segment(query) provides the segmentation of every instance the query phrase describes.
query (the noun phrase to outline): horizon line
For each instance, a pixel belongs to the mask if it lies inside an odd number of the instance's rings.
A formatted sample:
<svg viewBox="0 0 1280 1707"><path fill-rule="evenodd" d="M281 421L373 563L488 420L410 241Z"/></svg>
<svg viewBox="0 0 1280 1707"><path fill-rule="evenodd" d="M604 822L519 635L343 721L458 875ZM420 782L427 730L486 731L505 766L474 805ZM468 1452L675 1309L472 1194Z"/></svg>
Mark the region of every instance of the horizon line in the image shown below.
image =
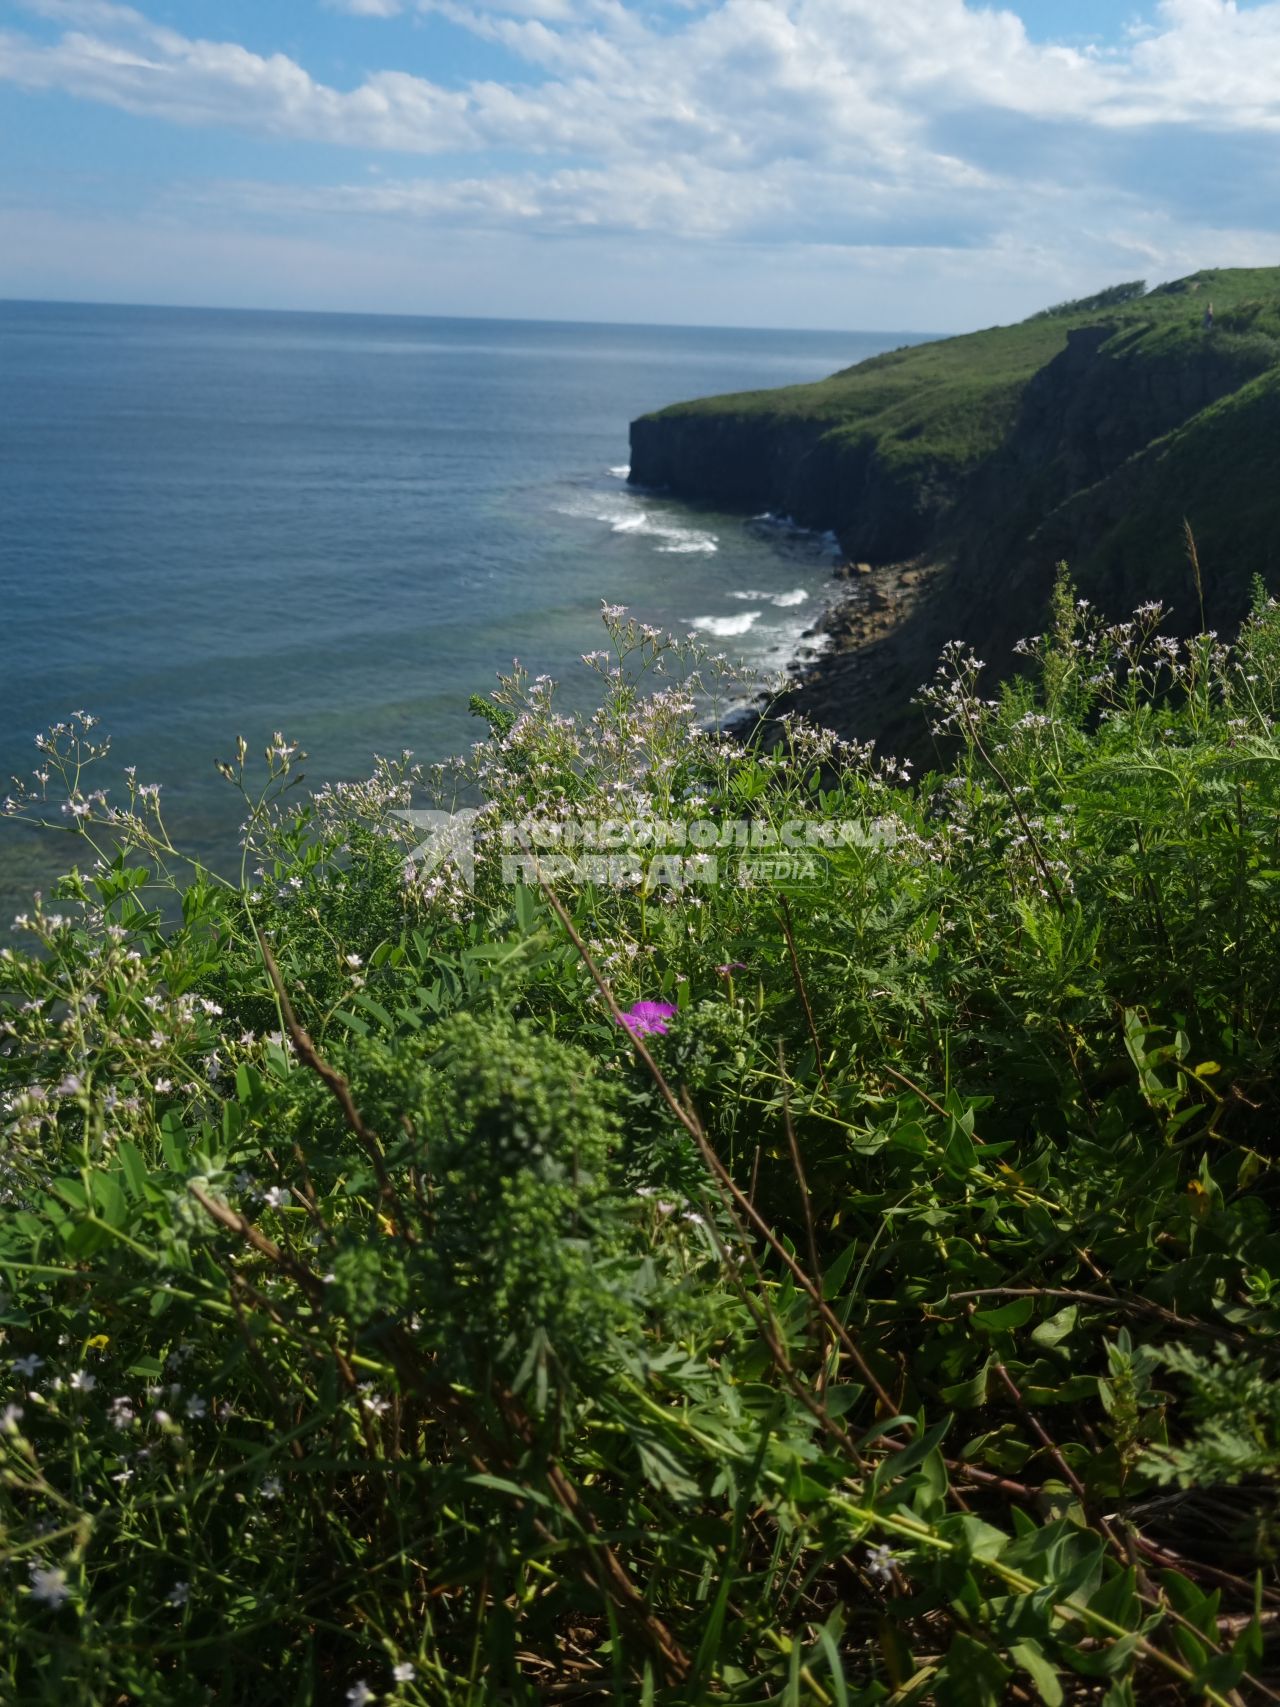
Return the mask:
<svg viewBox="0 0 1280 1707"><path fill-rule="evenodd" d="M451 320L475 323L697 331L780 332L819 336L869 335L929 339L948 337L956 333L927 332L899 327L836 327L774 326L675 321L620 321L537 316L464 314L376 309L332 309L235 306L215 303L191 304L76 298L12 296L0 295L0 307L63 307L137 310L179 313L278 314L312 317L343 317L400 320Z"/></svg>

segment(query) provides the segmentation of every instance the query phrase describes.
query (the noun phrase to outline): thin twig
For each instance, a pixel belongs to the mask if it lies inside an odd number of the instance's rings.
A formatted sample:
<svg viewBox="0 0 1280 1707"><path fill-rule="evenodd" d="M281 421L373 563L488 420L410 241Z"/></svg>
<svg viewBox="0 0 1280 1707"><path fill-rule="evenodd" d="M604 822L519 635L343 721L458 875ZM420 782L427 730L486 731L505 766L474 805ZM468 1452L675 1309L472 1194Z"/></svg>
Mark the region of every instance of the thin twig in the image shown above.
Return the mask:
<svg viewBox="0 0 1280 1707"><path fill-rule="evenodd" d="M1007 1297L1052 1298L1091 1304L1151 1316L1187 1332L1207 1333L1215 1337L1258 1349L1256 1341L1225 1327L1184 1317L1166 1308L1145 1300L1062 1288L1040 1287L991 1287L948 1294L948 1302L960 1302L983 1297Z"/></svg>
<svg viewBox="0 0 1280 1707"><path fill-rule="evenodd" d="M1086 1515L1090 1515L1090 1499L1083 1483L1041 1421L1027 1405L1022 1394L1002 1362L993 1366L997 1376L1030 1427L1071 1488ZM1122 1563L1126 1563L1126 1549L1104 1516L1096 1519L1100 1529Z"/></svg>
<svg viewBox="0 0 1280 1707"><path fill-rule="evenodd" d="M255 1250L289 1274L314 1298L323 1297L324 1283L313 1271L262 1233L242 1216L227 1205L210 1197L194 1181L188 1180L186 1189L211 1218L227 1229L237 1234Z"/></svg>
<svg viewBox="0 0 1280 1707"><path fill-rule="evenodd" d="M372 1164L381 1199L388 1204L394 1204L395 1196L388 1177L381 1143L374 1131L367 1126L356 1105L348 1082L344 1076L321 1056L309 1034L297 1018L270 946L255 922L254 927L265 967L279 1001L284 1021L299 1060L325 1083L338 1103L346 1123L357 1138ZM403 1234L405 1230L401 1217L397 1217L397 1230Z"/></svg>
<svg viewBox="0 0 1280 1707"><path fill-rule="evenodd" d="M797 949L788 900L785 893L779 892L778 899L784 934L788 949L793 979L802 1004L811 1041L815 1051L815 1060L820 1083L824 1094L830 1095L824 1067L824 1054Z"/></svg>
<svg viewBox="0 0 1280 1707"><path fill-rule="evenodd" d="M778 1045L779 1070L782 1086L784 1124L801 1198L811 1273L820 1289L823 1284L823 1276L818 1250L811 1198L794 1124L791 1113L784 1047L780 1039Z"/></svg>
<svg viewBox="0 0 1280 1707"><path fill-rule="evenodd" d="M592 1576L598 1589L618 1607L624 1618L644 1632L656 1650L670 1682L679 1683L687 1677L693 1664L662 1619L651 1609L602 1532L594 1513L582 1500L576 1486L553 1459L544 1466L547 1485L563 1511L591 1542ZM494 1394L505 1421L526 1447L533 1447L536 1435L531 1421L513 1394L499 1390Z"/></svg>

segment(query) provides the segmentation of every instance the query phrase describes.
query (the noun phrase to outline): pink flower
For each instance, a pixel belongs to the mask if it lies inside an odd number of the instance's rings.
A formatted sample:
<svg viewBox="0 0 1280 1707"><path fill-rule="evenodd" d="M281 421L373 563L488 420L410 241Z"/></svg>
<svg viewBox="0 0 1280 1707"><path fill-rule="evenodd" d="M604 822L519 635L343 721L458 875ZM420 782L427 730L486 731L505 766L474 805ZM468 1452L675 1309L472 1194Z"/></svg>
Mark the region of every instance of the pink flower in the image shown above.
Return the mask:
<svg viewBox="0 0 1280 1707"><path fill-rule="evenodd" d="M620 1021L633 1036L640 1037L653 1033L666 1034L669 1028L665 1022L678 1012L672 1004L649 1001L640 1001L633 1004L631 1008L620 1016Z"/></svg>

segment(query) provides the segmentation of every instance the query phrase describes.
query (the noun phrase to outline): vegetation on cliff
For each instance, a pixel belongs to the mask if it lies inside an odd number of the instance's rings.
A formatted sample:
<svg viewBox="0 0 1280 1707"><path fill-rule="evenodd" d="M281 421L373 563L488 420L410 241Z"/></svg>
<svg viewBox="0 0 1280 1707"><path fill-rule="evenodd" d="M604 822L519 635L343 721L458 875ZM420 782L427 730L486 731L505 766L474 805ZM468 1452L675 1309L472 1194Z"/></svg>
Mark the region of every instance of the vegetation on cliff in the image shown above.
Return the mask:
<svg viewBox="0 0 1280 1707"><path fill-rule="evenodd" d="M988 698L977 659L953 645L925 696L927 715L959 743L954 767L912 784L902 766L794 722L767 755L694 728L686 651L608 611L596 716L560 716L551 683L512 678L484 705L491 735L459 769L424 779L445 803L461 782L482 793L474 876L406 861L411 766L291 806L301 754L277 737L258 790L242 743L223 769L246 811L244 878L184 872L151 786L104 787L105 747L82 714L44 739L37 780L7 803L14 817L53 819L80 837L83 869L26 920L33 948L1 957L0 1696L36 1707L204 1703L870 1703L1263 1700L1275 1614L1280 1274L1275 1158L1280 880L1280 612L1261 596L1236 645L1162 637L1155 608L1109 626L1062 585L1026 679ZM693 844L660 883L600 883L551 866L569 823L748 825ZM753 859L800 841L812 873Z"/></svg>
<svg viewBox="0 0 1280 1707"><path fill-rule="evenodd" d="M1280 268L1206 271L1146 293L1133 283L1004 327L894 351L812 384L679 404L632 424L632 479L690 497L778 510L808 525L836 529L849 555L881 563L926 553L956 562L968 589L988 595L992 622L1012 608L1018 625L1039 623L1055 563L1068 556L1080 585L1105 607L1122 614L1129 591L1166 597L1184 634L1199 619L1186 571L1181 519L1188 517L1201 547L1210 620L1234 624L1247 608L1249 575L1275 567L1278 513L1273 478L1258 479L1260 463L1271 454L1280 399Z"/></svg>

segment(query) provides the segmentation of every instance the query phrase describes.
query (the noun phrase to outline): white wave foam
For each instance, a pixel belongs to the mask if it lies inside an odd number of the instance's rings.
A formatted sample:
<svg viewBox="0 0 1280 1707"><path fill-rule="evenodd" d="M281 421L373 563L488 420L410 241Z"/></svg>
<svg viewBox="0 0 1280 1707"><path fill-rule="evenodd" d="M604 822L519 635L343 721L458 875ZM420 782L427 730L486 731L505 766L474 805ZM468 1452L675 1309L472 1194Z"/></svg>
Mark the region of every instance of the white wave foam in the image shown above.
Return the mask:
<svg viewBox="0 0 1280 1707"><path fill-rule="evenodd" d="M597 519L609 525L612 531L616 533L643 532L648 530L648 519L643 511L635 510L622 513L607 513L599 515Z"/></svg>
<svg viewBox="0 0 1280 1707"><path fill-rule="evenodd" d="M662 542L655 547L659 552L680 554L693 553L712 554L719 549L717 536L679 525L643 509L635 508L620 512L612 511L599 514L596 519L608 525L613 533L647 536Z"/></svg>
<svg viewBox="0 0 1280 1707"><path fill-rule="evenodd" d="M691 619L691 627L718 638L728 638L746 634L761 617L761 611L755 610L728 617L703 616Z"/></svg>
<svg viewBox="0 0 1280 1707"><path fill-rule="evenodd" d="M735 599L754 602L763 601L771 603L775 608L791 608L807 602L809 595L808 590L800 588L785 592L774 592L751 590L732 590L729 596Z"/></svg>
<svg viewBox="0 0 1280 1707"><path fill-rule="evenodd" d="M617 479L626 480L630 474L630 465L620 465L616 466L611 466L608 470L609 475Z"/></svg>

